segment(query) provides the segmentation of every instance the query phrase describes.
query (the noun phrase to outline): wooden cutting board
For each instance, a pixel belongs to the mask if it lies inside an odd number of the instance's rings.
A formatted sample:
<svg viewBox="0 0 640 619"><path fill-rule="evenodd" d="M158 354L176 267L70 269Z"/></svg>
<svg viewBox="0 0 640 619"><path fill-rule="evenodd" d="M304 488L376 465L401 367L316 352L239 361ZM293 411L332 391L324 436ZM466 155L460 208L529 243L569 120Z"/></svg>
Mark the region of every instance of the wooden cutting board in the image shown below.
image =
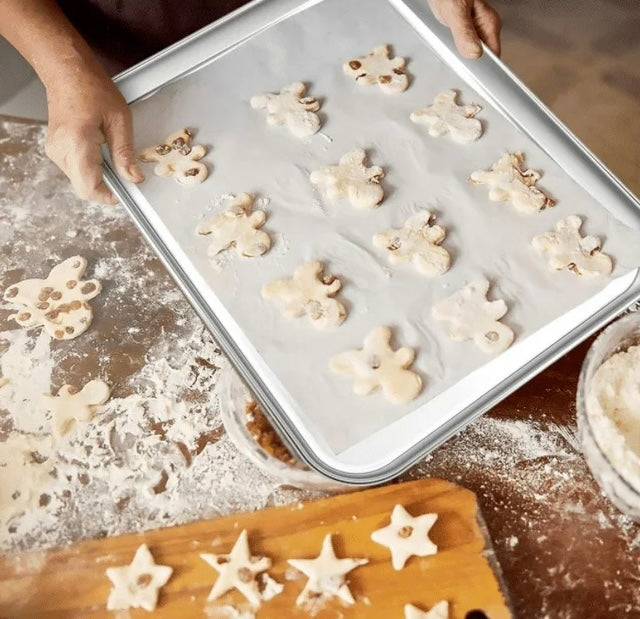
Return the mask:
<svg viewBox="0 0 640 619"><path fill-rule="evenodd" d="M268 555L274 562L269 575L285 585L283 593L264 603L256 615L257 619L301 619L310 615L295 607L295 600L307 579L287 565L288 558L316 558L325 535L332 532L337 557L367 557L371 562L349 573L349 585L357 603L350 608L334 600L316 613L316 619L403 619L406 602L426 610L443 598L450 602L451 619L479 619L484 616L470 611L481 610L491 619L511 617L490 546L473 493L454 484L436 479L427 479L341 495L322 500L237 515L144 533L86 542L45 553L26 553L0 558L0 618L53 619L115 617L104 608L111 586L105 575L105 568L129 564L139 544L147 543L157 563L174 567L174 574L162 591L154 616L159 619L224 618L231 616L218 608L225 605L248 609L243 597L235 590L205 608L206 598L218 574L200 558L199 553L228 553L242 529L247 529L253 555ZM439 514L430 536L440 549L436 555L423 558L411 557L402 571L393 571L388 549L369 540L371 532L388 524L390 515L395 504L402 504L414 515L430 512ZM123 619L149 617L146 611L137 609L114 615Z"/></svg>

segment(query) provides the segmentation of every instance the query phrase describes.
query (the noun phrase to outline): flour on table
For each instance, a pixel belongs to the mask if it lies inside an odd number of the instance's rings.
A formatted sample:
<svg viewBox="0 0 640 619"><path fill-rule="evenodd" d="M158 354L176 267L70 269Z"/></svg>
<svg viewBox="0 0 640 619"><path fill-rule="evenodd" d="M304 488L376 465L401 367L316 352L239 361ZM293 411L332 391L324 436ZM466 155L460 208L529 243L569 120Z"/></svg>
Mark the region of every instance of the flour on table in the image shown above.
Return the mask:
<svg viewBox="0 0 640 619"><path fill-rule="evenodd" d="M107 568L106 575L113 584L107 603L107 610L125 610L131 608L141 608L150 612L155 610L160 590L168 581L174 571L171 567L156 564L151 553L146 545L142 544L137 550L131 564L126 566Z"/></svg>
<svg viewBox="0 0 640 619"><path fill-rule="evenodd" d="M525 160L521 153L507 153L491 166L491 170L481 170L472 172L469 178L470 182L476 184L487 185L489 189L489 199L497 202L510 201L519 212L530 214L538 212L555 205L555 201L540 190L536 185L541 176L539 172L529 169L523 171L521 168Z"/></svg>
<svg viewBox="0 0 640 619"><path fill-rule="evenodd" d="M362 349L347 350L332 357L329 364L331 371L351 377L354 382L354 392L358 395L366 395L381 387L386 398L391 402L400 403L414 399L422 390L422 381L419 375L409 369L415 358L415 350L405 347L393 350L390 343L392 333L390 328L381 326L374 329L365 337Z"/></svg>
<svg viewBox="0 0 640 619"><path fill-rule="evenodd" d="M423 611L411 604L407 604L404 608L405 614L405 619L449 619L449 606L448 601L444 600L434 605L429 611Z"/></svg>
<svg viewBox="0 0 640 619"><path fill-rule="evenodd" d="M190 186L202 183L207 177L209 172L207 167L200 161L207 153L206 147L199 145L192 146L193 133L190 129L184 128L169 135L163 143L144 148L138 155L139 159L144 162L155 162L154 173L159 176L174 176L177 182L183 185Z"/></svg>
<svg viewBox="0 0 640 619"><path fill-rule="evenodd" d="M349 60L343 65L343 69L346 74L354 78L359 85L378 85L385 94L398 94L406 90L408 86L408 78L405 71L406 59L399 57L390 57L388 45L380 45L371 50L366 56Z"/></svg>
<svg viewBox="0 0 640 619"><path fill-rule="evenodd" d="M338 165L326 167L312 172L310 176L311 183L323 187L328 197L333 200L347 197L353 207L366 210L374 208L380 204L384 197L384 191L380 183L384 175L383 168L376 166L366 167L366 152L362 149L356 149L341 157Z"/></svg>
<svg viewBox="0 0 640 619"><path fill-rule="evenodd" d="M357 567L367 564L369 559L359 558L337 558L333 547L331 533L324 538L320 555L314 559L291 559L287 562L307 576L308 580L297 599L296 604L304 608L311 602L317 603L319 598L323 600L336 596L348 605L353 605L355 601L346 580L346 575Z"/></svg>
<svg viewBox="0 0 640 619"><path fill-rule="evenodd" d="M111 388L102 380L92 380L84 385L82 389L78 390L70 385L63 385L55 396L48 394L43 395L43 405L51 414L51 424L54 437L59 438L69 432L74 424L90 421L99 411L99 407L108 400Z"/></svg>
<svg viewBox="0 0 640 619"><path fill-rule="evenodd" d="M413 517L402 505L395 505L391 515L391 524L375 531L370 535L373 541L390 549L393 568L401 571L410 557L415 556L423 557L437 554L438 547L430 540L428 535L438 518L437 514L431 513Z"/></svg>
<svg viewBox="0 0 640 619"><path fill-rule="evenodd" d="M246 192L231 198L229 208L225 212L207 217L198 224L196 231L199 235L209 236L210 241L208 253L212 257L225 250L233 247L239 255L247 257L257 257L267 252L271 246L271 238L261 229L267 219L264 211L258 210L252 211L254 197Z"/></svg>
<svg viewBox="0 0 640 619"><path fill-rule="evenodd" d="M460 105L456 104L457 93L453 90L447 90L437 94L432 105L417 110L410 115L410 119L415 123L427 126L429 134L433 137L437 137L449 134L454 141L461 143L466 143L478 140L482 134L482 123L474 117L483 109L477 104Z"/></svg>
<svg viewBox="0 0 640 619"><path fill-rule="evenodd" d="M263 599L257 581L257 576L266 571L272 566L272 560L267 557L252 556L249 546L247 530L243 530L237 540L229 554L218 554L204 553L199 556L218 572L219 576L210 592L208 598L209 602L215 600L232 589L238 589L254 607L259 607Z"/></svg>
<svg viewBox="0 0 640 619"><path fill-rule="evenodd" d="M602 252L600 238L593 236L580 236L580 229L583 221L579 216L571 215L557 222L553 231L535 236L532 240L532 246L537 252L547 259L550 267L555 270L568 270L578 275L601 276L610 274L613 267L611 258Z"/></svg>
<svg viewBox="0 0 640 619"><path fill-rule="evenodd" d="M102 288L99 280L81 280L87 266L87 261L78 255L65 260L53 268L46 279L27 279L11 286L4 292L4 300L13 305L23 306L10 317L23 327L43 326L48 334L55 339L64 340L76 338L88 329L92 320L92 309L88 302L99 294Z"/></svg>
<svg viewBox="0 0 640 619"><path fill-rule="evenodd" d="M456 341L464 341L471 338L484 353L493 354L501 352L510 346L514 337L513 331L509 327L498 321L507 313L508 307L502 298L491 302L486 298L489 288L489 281L482 278L471 282L447 298L434 305L432 309L432 315L436 320L449 322L449 333L451 338Z"/></svg>
<svg viewBox="0 0 640 619"><path fill-rule="evenodd" d="M311 260L298 267L294 272L292 278L273 281L264 285L262 289L262 295L265 299L278 301L282 304L285 317L296 318L306 314L315 327L322 328L338 326L343 322L346 316L346 310L343 304L332 297L341 289L341 280L332 275L323 275L323 264L315 260Z"/></svg>
<svg viewBox="0 0 640 619"><path fill-rule="evenodd" d="M445 229L441 226L432 224L434 217L429 211L422 211L408 218L401 229L390 228L377 234L373 237L373 243L375 247L386 251L389 262L393 265L405 262L411 263L419 273L428 276L433 276L441 274L448 270L450 263L450 255L441 245L446 235Z"/></svg>
<svg viewBox="0 0 640 619"><path fill-rule="evenodd" d="M320 118L316 113L320 108L320 103L315 97L305 96L306 86L301 82L294 82L282 88L279 94L265 93L252 97L250 103L254 109L267 109L267 121L269 125L276 126L286 125L293 135L301 138L310 136L318 132L321 126Z"/></svg>

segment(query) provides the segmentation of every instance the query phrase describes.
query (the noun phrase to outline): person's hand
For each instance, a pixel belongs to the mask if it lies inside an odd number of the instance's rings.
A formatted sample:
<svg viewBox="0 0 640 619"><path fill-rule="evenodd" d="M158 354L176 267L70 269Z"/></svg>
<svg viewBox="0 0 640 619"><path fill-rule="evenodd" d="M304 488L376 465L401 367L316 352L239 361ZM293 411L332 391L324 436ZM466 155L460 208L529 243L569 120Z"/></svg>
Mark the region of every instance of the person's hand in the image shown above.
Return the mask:
<svg viewBox="0 0 640 619"><path fill-rule="evenodd" d="M52 161L58 165L70 180L77 195L83 199L104 203L115 204L116 199L103 181L101 145L106 142L117 172L124 178L133 182L142 182L144 176L136 162L133 150L133 139L130 110L121 94L101 68L88 66L65 72L62 76L46 85L49 117L49 125L45 148L46 153Z"/></svg>
<svg viewBox="0 0 640 619"><path fill-rule="evenodd" d="M496 55L500 55L501 47L500 40L501 20L497 12L484 0L428 0L431 9L437 19L444 25L451 29L456 46L462 56L472 59L480 57L482 53L481 41L485 43Z"/></svg>

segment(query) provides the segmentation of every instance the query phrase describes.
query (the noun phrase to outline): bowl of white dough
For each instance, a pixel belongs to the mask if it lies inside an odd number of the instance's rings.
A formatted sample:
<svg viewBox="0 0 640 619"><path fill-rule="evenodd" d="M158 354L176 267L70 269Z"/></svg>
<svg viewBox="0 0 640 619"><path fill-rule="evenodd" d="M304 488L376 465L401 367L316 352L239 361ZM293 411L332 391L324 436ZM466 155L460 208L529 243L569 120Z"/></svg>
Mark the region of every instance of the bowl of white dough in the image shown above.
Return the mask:
<svg viewBox="0 0 640 619"><path fill-rule="evenodd" d="M596 339L589 350L582 365L577 392L578 427L583 452L588 465L602 489L615 506L635 521L640 522L640 312L634 312L626 315L610 325Z"/></svg>
<svg viewBox="0 0 640 619"><path fill-rule="evenodd" d="M292 453L282 441L250 392L234 371L226 373L221 391L220 403L220 414L227 433L239 451L255 464L265 473L280 482L301 489L335 492L344 492L353 488L330 479L310 469L296 459Z"/></svg>

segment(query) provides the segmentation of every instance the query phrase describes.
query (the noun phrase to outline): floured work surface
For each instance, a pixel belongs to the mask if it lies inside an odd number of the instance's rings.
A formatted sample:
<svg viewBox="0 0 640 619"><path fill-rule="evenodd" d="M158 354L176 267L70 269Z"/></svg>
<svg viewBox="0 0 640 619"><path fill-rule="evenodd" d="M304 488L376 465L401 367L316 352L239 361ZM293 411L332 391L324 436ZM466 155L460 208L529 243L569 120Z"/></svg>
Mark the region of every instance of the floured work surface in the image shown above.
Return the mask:
<svg viewBox="0 0 640 619"><path fill-rule="evenodd" d="M277 509L243 514L149 533L144 536L129 536L89 542L51 553L38 568L17 570L15 561L0 563L0 588L4 582L16 591L35 577L38 584L21 606L16 595L12 617L74 617L95 618L112 616L103 609L110 587L104 573L108 567L128 564L139 545L146 542L157 563L174 567L174 574L162 591L154 617L185 618L208 616L212 618L253 617L254 613L244 597L236 590L206 604L206 598L218 574L199 557L201 553L227 554L242 530L246 528L252 555L269 557L273 564L268 570L269 576L285 586L283 592L264 602L255 614L255 618L292 617L389 619L402 616L404 604L411 603L425 611L441 600L449 601L452 619L463 619L469 611L480 610L493 619L505 619L511 616L498 576L492 569L493 553L478 521L478 508L474 494L451 483L432 478ZM346 578L356 603L349 607L336 599L316 600L310 613L294 605L307 578L288 564L287 559L316 558L326 534L332 534L335 553L340 558L366 558L370 562L351 571ZM412 556L401 571L393 570L389 549L370 540L372 531L388 525L391 512L396 504L402 504L413 515L436 513L439 517L428 535L438 548L437 554L424 557ZM28 555L23 555L21 565L29 565ZM0 596L0 613L4 610Z"/></svg>
<svg viewBox="0 0 640 619"><path fill-rule="evenodd" d="M451 342L445 325L433 321L431 306L481 275L491 280L490 299L503 298L510 309L502 321L516 333L514 345L604 288L611 279L581 278L570 272L553 272L531 246L531 240L568 215L578 214L585 219L583 232L604 238L603 250L615 259L614 278L630 272L640 263L640 234L617 221L538 148L442 63L386 0L326 0L253 37L205 67L133 105L138 144L154 143L172 129L187 126L197 129L195 140L210 147L206 160L213 166L207 181L188 190L167 179L149 175L141 191L195 269L222 302L239 327L236 334L247 337L289 393L273 391L281 403L290 395L296 412L310 434L317 436L337 454L422 406L490 359L470 342ZM354 394L351 381L330 373L327 360L338 352L361 346L364 336L377 325L392 326L394 346L414 347L418 356L413 366L425 384L416 401L391 406L379 392L363 398ZM342 278L341 296L349 315L339 329L318 333L305 319L287 320L277 306L260 298L263 284L289 276L308 259L323 260L327 271ZM221 210L215 197L247 191L260 197L273 247L260 258L243 259L232 254L212 261L207 255L208 238L194 233L202 217ZM389 267L385 254L372 247L373 234L402 226L408 216L421 209L431 210L448 233L443 245L452 254L452 270L436 278L426 278L409 267ZM370 163L384 168L385 201L376 209L358 212L345 200L333 202L309 182L310 172L337 162L341 156L359 146L367 151ZM543 173L538 185L558 202L557 206L529 216L516 212L511 204L489 202L486 187L468 184L470 172L488 168L506 151L525 153L525 166ZM322 100L320 134L300 141L284 127L267 126L262 111L251 109L250 98L260 92L273 92L298 79L309 83L308 93ZM479 102L485 133L477 142L462 145L445 138L431 138L423 127L408 120L411 112L431 102L438 91L458 88L462 103ZM376 87L362 88L342 72L342 64L385 42L393 46L393 54L407 58L410 87L400 95L386 95ZM443 408L422 421L434 428L447 419Z"/></svg>

